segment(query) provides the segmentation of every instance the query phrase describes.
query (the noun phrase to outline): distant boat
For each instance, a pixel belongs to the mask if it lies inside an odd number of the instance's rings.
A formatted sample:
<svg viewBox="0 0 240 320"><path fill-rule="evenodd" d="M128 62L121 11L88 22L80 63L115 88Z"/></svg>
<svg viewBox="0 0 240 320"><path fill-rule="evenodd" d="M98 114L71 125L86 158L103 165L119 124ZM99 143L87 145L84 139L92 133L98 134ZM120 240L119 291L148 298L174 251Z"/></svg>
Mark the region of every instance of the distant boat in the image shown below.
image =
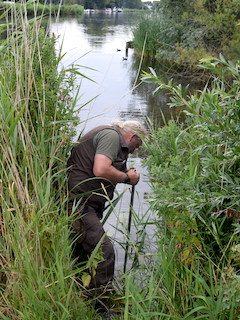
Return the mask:
<svg viewBox="0 0 240 320"><path fill-rule="evenodd" d="M115 12L122 12L124 10L121 8L113 7L112 11Z"/></svg>
<svg viewBox="0 0 240 320"><path fill-rule="evenodd" d="M96 11L95 9L84 9L84 12L87 13L92 13Z"/></svg>
<svg viewBox="0 0 240 320"><path fill-rule="evenodd" d="M112 11L112 9L110 8L106 8L103 10L107 13L111 13Z"/></svg>

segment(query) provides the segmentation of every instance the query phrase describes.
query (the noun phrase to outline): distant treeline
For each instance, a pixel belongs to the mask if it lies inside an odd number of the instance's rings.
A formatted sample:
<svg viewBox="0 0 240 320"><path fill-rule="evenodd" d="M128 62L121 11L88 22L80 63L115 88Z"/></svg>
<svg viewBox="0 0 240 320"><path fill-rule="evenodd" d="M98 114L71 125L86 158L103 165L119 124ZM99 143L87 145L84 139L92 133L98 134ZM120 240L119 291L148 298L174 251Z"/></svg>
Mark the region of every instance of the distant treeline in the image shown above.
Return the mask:
<svg viewBox="0 0 240 320"><path fill-rule="evenodd" d="M60 4L58 3L67 4L77 4L81 5L86 9L101 9L109 7L110 8L117 7L122 8L122 7L126 8L135 9L139 9L143 6L141 0L62 0L64 1L58 0L52 0L51 3L54 4ZM42 0L39 1L42 3L50 3L50 0L46 1Z"/></svg>
<svg viewBox="0 0 240 320"><path fill-rule="evenodd" d="M18 9L18 10L22 9L22 10L26 9L28 13L28 14L33 15L37 14L38 15L52 15L57 16L55 15L76 16L80 16L83 14L84 10L83 6L75 4L75 5L66 4L62 4L61 6L58 4L54 4L48 5L40 3L28 2L26 4L18 2L15 3L14 8L12 3L10 2L4 2L0 1L0 12L3 12L8 9Z"/></svg>

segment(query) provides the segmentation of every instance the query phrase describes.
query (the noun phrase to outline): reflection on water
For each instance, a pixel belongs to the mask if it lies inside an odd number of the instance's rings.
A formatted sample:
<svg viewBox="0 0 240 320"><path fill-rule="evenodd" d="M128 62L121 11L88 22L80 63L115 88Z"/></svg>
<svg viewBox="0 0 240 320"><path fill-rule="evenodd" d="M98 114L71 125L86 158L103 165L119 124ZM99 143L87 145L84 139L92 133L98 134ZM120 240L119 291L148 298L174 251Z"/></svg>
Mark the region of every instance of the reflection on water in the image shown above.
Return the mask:
<svg viewBox="0 0 240 320"><path fill-rule="evenodd" d="M81 111L80 116L82 123L79 130L91 128L100 123L108 123L113 119L118 118L122 119L133 118L142 119L146 117L153 119L160 119L161 112L168 119L177 112L170 110L167 105L168 97L164 92L157 96L152 96L153 86L147 83L136 85L139 74L139 60L134 54L134 49L128 49L128 55L126 58L126 42L132 40L132 29L136 24L139 17L137 13L132 12L124 13L116 13L108 14L102 12L98 13L85 14L82 18L63 19L56 23L52 23L51 31L60 36L59 43L63 41L62 51L67 53L62 60L65 66L75 63L81 65L80 70L83 74L96 82L92 82L83 78L79 77L79 83L81 83L81 96L79 102L80 106L90 101ZM148 70L149 62L142 66L142 70Z"/></svg>

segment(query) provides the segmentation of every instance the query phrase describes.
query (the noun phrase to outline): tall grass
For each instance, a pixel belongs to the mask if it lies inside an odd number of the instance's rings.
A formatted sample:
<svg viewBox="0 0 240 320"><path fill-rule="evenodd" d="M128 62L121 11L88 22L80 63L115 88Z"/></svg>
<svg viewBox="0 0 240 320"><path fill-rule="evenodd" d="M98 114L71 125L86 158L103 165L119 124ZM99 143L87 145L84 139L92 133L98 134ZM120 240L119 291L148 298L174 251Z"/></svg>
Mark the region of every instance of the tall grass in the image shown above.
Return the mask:
<svg viewBox="0 0 240 320"><path fill-rule="evenodd" d="M170 11L170 13L162 12L163 10L150 12L141 15L141 17L133 32L134 39L133 40L135 50L141 53L144 47L144 56L150 57L153 59L164 60L170 63L174 61L177 68L177 63L182 65L187 64L191 65L196 64L201 57L206 55L206 52L202 46L198 42L202 35L203 30L199 30L198 25L192 25L192 22L181 21L182 10L179 6L175 6L176 12Z"/></svg>
<svg viewBox="0 0 240 320"><path fill-rule="evenodd" d="M141 53L143 49L145 47L144 54L147 56L155 57L160 44L159 41L159 30L161 30L163 22L162 21L156 13L148 14L150 13L143 15L141 15L137 27L135 28L133 32L134 38L134 47L137 51Z"/></svg>
<svg viewBox="0 0 240 320"><path fill-rule="evenodd" d="M203 262L200 254L198 259L196 259L194 264L189 265L186 261L178 259L180 251L174 239L169 242L161 242L158 253L155 257L154 262L141 279L146 279L144 283L137 281L138 277L138 270L134 270L127 275L125 293L126 299L126 303L124 319L172 319L176 320L185 319L225 319L239 319L239 284L236 278L231 277L228 269L223 266L221 269L217 269L212 260L207 256Z"/></svg>
<svg viewBox="0 0 240 320"><path fill-rule="evenodd" d="M92 312L87 307L81 296L81 291L76 285L74 275L80 270L75 270L71 254L71 243L69 239L69 220L66 209L66 157L70 148L70 142L75 132L75 126L79 121L74 112L76 101L73 96L74 80L74 70L58 70L60 59L55 53L55 39L42 29L40 21L37 17L28 21L26 10L20 11L13 4L11 10L6 13L5 31L7 35L6 39L2 40L0 56L1 63L0 78L0 119L1 123L0 138L0 211L1 231L0 235L1 273L0 277L1 283L0 299L1 309L1 319L92 319Z"/></svg>

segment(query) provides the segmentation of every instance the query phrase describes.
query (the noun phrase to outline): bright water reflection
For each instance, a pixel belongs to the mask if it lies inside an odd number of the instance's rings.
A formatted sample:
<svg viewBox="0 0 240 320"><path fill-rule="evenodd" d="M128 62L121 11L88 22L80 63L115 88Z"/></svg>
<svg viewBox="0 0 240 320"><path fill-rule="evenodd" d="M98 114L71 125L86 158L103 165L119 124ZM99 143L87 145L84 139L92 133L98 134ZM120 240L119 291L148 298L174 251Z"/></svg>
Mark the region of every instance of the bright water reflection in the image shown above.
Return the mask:
<svg viewBox="0 0 240 320"><path fill-rule="evenodd" d="M128 56L126 61L126 42L132 40L132 29L136 24L140 14L132 13L116 13L108 14L101 12L102 13L85 14L81 19L62 19L57 23L53 23L50 30L59 36L59 43L62 44L62 52L67 54L63 57L62 62L64 66L69 66L74 63L81 65L80 70L84 75L95 81L94 83L79 76L79 82L81 85L81 94L79 105L83 105L90 101L85 108L81 109L80 117L82 122L79 131L85 128L91 128L100 123L107 123L114 118L119 118L126 119L130 117L137 118L142 118L147 116L155 120L162 111L169 119L171 113L167 105L168 100L166 95L162 93L156 97L152 97L153 86L148 84L142 84L138 86L136 79L139 72L139 60L135 57L133 49L128 49ZM148 66L142 66L143 70L148 70ZM161 68L159 68L158 73L161 72Z"/></svg>
<svg viewBox="0 0 240 320"><path fill-rule="evenodd" d="M134 92L132 92L132 79L136 76L136 72L132 68L133 52L129 50L128 59L124 60L126 55L125 50L126 42L132 39L132 27L137 18L132 15L96 13L92 15L86 15L80 20L73 19L61 21L52 25L51 30L55 33L60 35L60 43L63 39L63 45L62 50L68 54L62 59L65 66L74 63L84 66L79 71L96 82L92 82L85 79L79 79L81 82L81 94L80 103L81 105L93 99L80 113L80 117L82 121L81 130L84 126L91 128L100 123L107 123L116 118L125 118L133 115L139 117L145 115L147 107L143 98Z"/></svg>

